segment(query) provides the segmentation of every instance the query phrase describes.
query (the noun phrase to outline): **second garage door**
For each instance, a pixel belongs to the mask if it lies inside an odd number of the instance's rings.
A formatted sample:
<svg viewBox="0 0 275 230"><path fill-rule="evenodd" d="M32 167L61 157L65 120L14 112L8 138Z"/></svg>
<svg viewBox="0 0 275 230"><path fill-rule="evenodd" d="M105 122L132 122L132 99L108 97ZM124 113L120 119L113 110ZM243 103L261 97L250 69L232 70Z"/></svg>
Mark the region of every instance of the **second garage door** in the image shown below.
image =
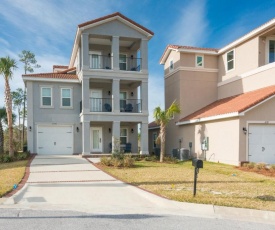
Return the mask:
<svg viewBox="0 0 275 230"><path fill-rule="evenodd" d="M248 153L250 162L263 162L271 164L275 164L275 125L267 124L269 125L263 124L253 124L249 125L249 148Z"/></svg>
<svg viewBox="0 0 275 230"><path fill-rule="evenodd" d="M41 125L36 129L38 129L37 136L37 153L40 154L73 154L73 137L72 126L53 126Z"/></svg>

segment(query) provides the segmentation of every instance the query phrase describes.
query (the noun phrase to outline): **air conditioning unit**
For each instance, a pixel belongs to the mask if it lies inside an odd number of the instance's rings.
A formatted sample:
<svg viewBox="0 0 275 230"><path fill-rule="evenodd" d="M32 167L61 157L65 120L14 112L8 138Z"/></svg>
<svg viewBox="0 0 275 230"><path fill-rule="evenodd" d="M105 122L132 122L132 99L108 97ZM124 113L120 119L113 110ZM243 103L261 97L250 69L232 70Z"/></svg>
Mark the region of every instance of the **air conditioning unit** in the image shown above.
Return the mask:
<svg viewBox="0 0 275 230"><path fill-rule="evenodd" d="M184 161L185 160L189 160L190 158L190 153L189 149L183 148L181 148L179 152L179 160Z"/></svg>

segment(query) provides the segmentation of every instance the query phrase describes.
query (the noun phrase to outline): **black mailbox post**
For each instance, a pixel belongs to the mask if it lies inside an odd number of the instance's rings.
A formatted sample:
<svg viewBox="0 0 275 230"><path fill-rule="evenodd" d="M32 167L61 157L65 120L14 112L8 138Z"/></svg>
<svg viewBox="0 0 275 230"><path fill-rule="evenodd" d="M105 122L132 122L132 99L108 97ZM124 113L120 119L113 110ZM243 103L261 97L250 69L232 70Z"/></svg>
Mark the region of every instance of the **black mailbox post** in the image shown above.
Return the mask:
<svg viewBox="0 0 275 230"><path fill-rule="evenodd" d="M199 171L200 168L203 168L203 161L199 159L193 159L192 162L192 166L194 166L194 185L193 196L197 195L196 194L196 190L197 178Z"/></svg>

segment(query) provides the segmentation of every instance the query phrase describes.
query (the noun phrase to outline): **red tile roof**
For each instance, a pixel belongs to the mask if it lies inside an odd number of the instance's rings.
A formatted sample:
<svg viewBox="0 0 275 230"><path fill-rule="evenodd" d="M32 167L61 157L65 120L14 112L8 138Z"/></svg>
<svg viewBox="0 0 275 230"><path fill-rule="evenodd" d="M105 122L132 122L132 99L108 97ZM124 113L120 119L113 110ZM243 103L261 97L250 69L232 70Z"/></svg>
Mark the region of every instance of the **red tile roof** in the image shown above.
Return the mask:
<svg viewBox="0 0 275 230"><path fill-rule="evenodd" d="M78 80L78 79L77 75L73 74L56 73L39 73L35 74L28 74L22 75L22 77L26 77L41 78L48 78L59 79L63 79Z"/></svg>
<svg viewBox="0 0 275 230"><path fill-rule="evenodd" d="M275 85L271 86L252 91L234 96L218 100L207 106L183 118L178 122L180 122L199 119L209 117L237 112L239 113L243 112L252 107L272 96L275 95Z"/></svg>
<svg viewBox="0 0 275 230"><path fill-rule="evenodd" d="M103 21L110 18L118 16L133 24L138 27L152 35L154 35L154 33L150 30L146 28L141 25L130 19L118 12L102 17L89 21L82 23L78 25L79 28L92 24L96 23L97 22Z"/></svg>
<svg viewBox="0 0 275 230"><path fill-rule="evenodd" d="M53 68L68 68L70 66L60 65L53 65Z"/></svg>
<svg viewBox="0 0 275 230"><path fill-rule="evenodd" d="M58 71L58 73L68 73L76 70L76 67L73 67L62 71Z"/></svg>
<svg viewBox="0 0 275 230"><path fill-rule="evenodd" d="M152 128L150 129L155 128L159 128L159 125L155 123L157 122L154 121L148 124L148 126L149 129Z"/></svg>
<svg viewBox="0 0 275 230"><path fill-rule="evenodd" d="M218 53L219 49L213 48L205 48L201 47L185 46L171 44L168 44L166 47L166 48L163 53L160 59L160 63L166 53L168 49L180 49L195 50L208 51L212 51Z"/></svg>

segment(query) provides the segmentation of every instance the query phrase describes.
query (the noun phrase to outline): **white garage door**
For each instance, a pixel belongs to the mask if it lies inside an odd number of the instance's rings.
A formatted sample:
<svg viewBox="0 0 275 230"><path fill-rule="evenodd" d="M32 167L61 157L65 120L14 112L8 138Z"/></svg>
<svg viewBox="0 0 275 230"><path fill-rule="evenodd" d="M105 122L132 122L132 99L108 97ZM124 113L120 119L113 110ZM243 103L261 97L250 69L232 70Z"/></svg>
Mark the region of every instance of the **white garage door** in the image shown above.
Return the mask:
<svg viewBox="0 0 275 230"><path fill-rule="evenodd" d="M73 137L72 126L44 126L40 125L42 126L38 126L37 141L37 153L40 154L73 154Z"/></svg>
<svg viewBox="0 0 275 230"><path fill-rule="evenodd" d="M249 157L249 161L252 162L263 162L271 164L275 164L275 125L274 125L252 124L254 125L249 125Z"/></svg>

